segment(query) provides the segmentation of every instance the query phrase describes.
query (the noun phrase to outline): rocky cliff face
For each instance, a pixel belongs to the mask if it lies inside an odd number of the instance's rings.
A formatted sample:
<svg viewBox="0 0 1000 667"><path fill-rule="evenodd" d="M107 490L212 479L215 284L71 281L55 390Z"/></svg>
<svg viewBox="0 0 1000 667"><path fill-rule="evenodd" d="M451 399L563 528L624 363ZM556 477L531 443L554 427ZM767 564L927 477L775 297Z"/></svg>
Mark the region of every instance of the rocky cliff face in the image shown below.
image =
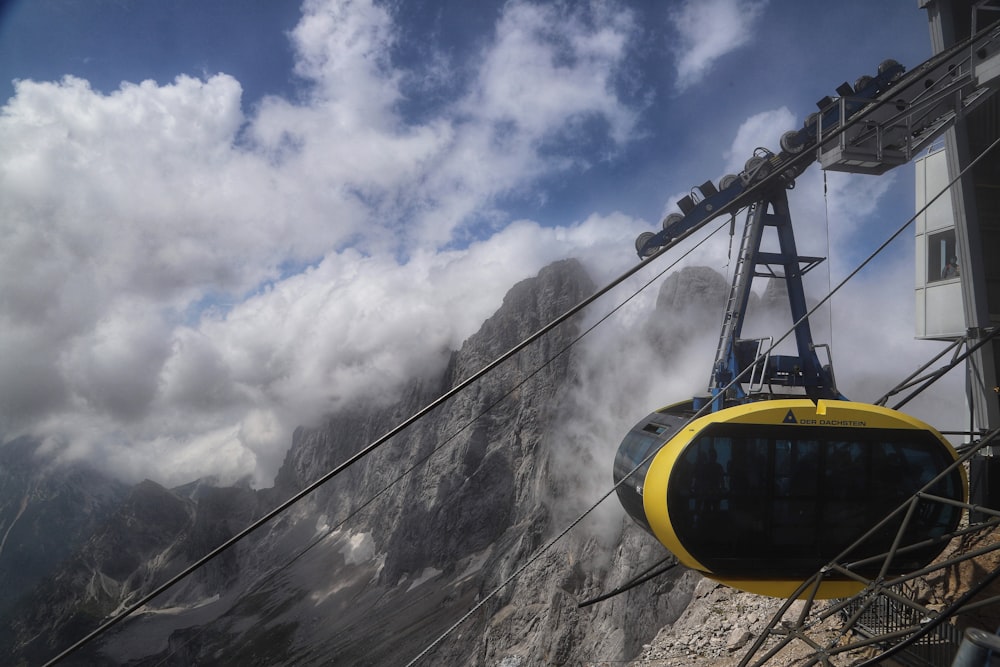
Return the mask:
<svg viewBox="0 0 1000 667"><path fill-rule="evenodd" d="M120 502L66 560L21 603L12 607L3 624L12 637L3 648L10 665L21 659L30 664L38 664L74 642L105 619L156 587L232 535L229 525L246 525L249 517L246 507L254 507L252 490L244 488L210 489L196 501L147 480L130 489ZM167 606L177 599L201 599L233 585L238 575L235 554L226 554L207 566L161 601ZM93 646L69 663L94 664L99 655Z"/></svg>
<svg viewBox="0 0 1000 667"><path fill-rule="evenodd" d="M87 466L58 467L39 450L38 443L25 437L0 447L0 587L5 593L0 600L0 612L79 546L83 539L94 531L124 496L127 488Z"/></svg>
<svg viewBox="0 0 1000 667"><path fill-rule="evenodd" d="M28 438L22 438L0 446L0 592L0 619L16 617L13 611L20 600L43 581L57 566L85 544L90 535L99 529L127 494L127 487L86 465L58 466L40 450L39 443ZM11 621L0 621L0 648L14 642Z"/></svg>
<svg viewBox="0 0 1000 667"><path fill-rule="evenodd" d="M699 578L679 570L601 604L579 610L578 603L621 584L665 555L664 548L625 519L614 498L604 501L599 519L581 524L506 585L502 585L610 485L610 464L620 439L636 419L660 404L685 396L640 396L629 415L599 415L579 399L596 379L585 355L570 345L581 326L569 321L320 489L236 549L92 646L85 661L112 664L406 664L457 621L464 623L427 654L423 665L563 665L624 661L636 657L661 627L675 621L686 607ZM150 481L135 487L107 522L20 608L8 657L35 660L66 646L105 616L157 585L269 508L334 467L591 293L594 287L578 262L560 262L512 288L498 312L454 354L440 381L413 385L398 402L377 406L356 406L315 427L298 429L273 489L164 489ZM668 334L629 343L656 348L664 364L679 351L686 329L717 318L727 285L702 271L687 270L666 281L657 314ZM715 305L706 316L691 305L707 301ZM637 380L631 389L640 392L648 386ZM489 596L467 619L465 613Z"/></svg>

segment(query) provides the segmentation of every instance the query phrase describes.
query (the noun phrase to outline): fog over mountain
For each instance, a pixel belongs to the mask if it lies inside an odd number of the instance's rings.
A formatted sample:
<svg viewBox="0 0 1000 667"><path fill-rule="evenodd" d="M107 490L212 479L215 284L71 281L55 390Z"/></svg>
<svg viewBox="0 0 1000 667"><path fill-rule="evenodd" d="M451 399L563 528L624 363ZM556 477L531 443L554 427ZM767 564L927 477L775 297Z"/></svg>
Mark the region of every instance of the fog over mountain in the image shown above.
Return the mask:
<svg viewBox="0 0 1000 667"><path fill-rule="evenodd" d="M76 3L16 0L0 7L0 209L0 581L0 662L40 662L122 609L425 405L580 299L635 266L633 239L658 224L696 184L740 171L758 146L776 149L782 132L801 125L819 98L892 57L912 67L929 53L924 12L915 7L856 0L827 15L821 40L807 4L773 0L409 3L374 0L304 0L300 3ZM609 489L611 458L624 433L650 410L705 390L738 239L721 230L702 244L708 229L643 269L569 323L508 362L74 658L78 664L397 663L415 655ZM685 608L696 578L679 572L585 611L574 605L625 581L664 553L609 500L434 651L431 664L554 664L627 659ZM906 234L814 317L815 341L832 343L841 391L869 402L941 348L940 342L913 341L913 239ZM800 176L790 202L801 254L832 257L806 277L809 296L818 300L912 211L912 173L903 168L877 178L810 170ZM940 389L907 407L942 429L959 428L965 417L960 376L954 372ZM768 309L774 293L759 285L748 334L781 333L788 313ZM542 370L529 374L664 269L668 273Z"/></svg>
<svg viewBox="0 0 1000 667"><path fill-rule="evenodd" d="M499 306L506 289L556 260L576 256L600 285L631 267L635 235L653 228L696 183L738 172L757 146L776 149L780 134L801 124L818 98L892 57L912 67L929 53L924 11L897 3L849 2L828 19L829 36L813 40L814 15L803 3L752 0L544 3L522 0L436 6L368 0L319 0L246 6L231 0L203 3L42 2L6 2L0 23L0 147L0 442L33 437L64 461L87 461L132 485L148 476L171 486L209 475L266 488L282 463L290 430L357 402L398 401L409 379L441 374L449 355ZM791 204L802 253L833 257L816 278L840 277L912 210L911 174L905 168L878 178L810 171L800 178ZM905 238L861 280L869 283L842 300L846 321L873 318L873 329L841 360L868 369L869 334L890 338L901 359L912 360L912 241ZM722 237L685 261L724 272L730 255ZM898 31L890 45L881 40L885 24ZM843 49L843 34L856 36L851 49Z"/></svg>
<svg viewBox="0 0 1000 667"><path fill-rule="evenodd" d="M530 664L574 665L586 661L621 661L635 658L655 634L682 614L700 577L679 569L604 603L578 610L577 604L616 587L666 555L662 546L631 523L612 496L509 585L493 590L611 488L611 459L626 430L652 409L704 390L728 282L711 268L691 267L671 274L658 290L655 307L626 320L627 341L600 328L570 347L594 313L582 313L511 359L403 433L71 658L67 664L402 664L416 656L487 595L496 594L428 655L425 664L457 665ZM297 428L273 485L259 490L207 480L171 489L149 479L127 490L109 478L78 473L74 501L86 512L61 516L58 528L50 519L67 500L37 491L67 476L24 442L19 465L37 479L30 494L16 476L0 477L5 543L0 553L0 570L23 596L5 606L1 652L5 661L35 663L53 655L287 498L591 293L595 286L580 263L569 259L549 266L507 292L500 309L449 358L442 372L413 377L396 403L358 402L328 415L320 425ZM51 535L57 530L65 556L48 560L18 579L10 564L47 547L32 536ZM779 322L788 305L768 292L752 301L750 321Z"/></svg>
<svg viewBox="0 0 1000 667"><path fill-rule="evenodd" d="M669 377L628 360L655 353L660 333L673 329L672 343L661 350L663 368L686 354L688 331L703 299L719 302L699 281L712 273L690 268L666 281L656 314L665 327L636 319L630 346L605 348L600 336L550 360L575 338L586 316L561 326L293 509L224 558L208 566L86 652L83 660L224 663L250 656L260 664L320 663L334 656L339 664L385 664L411 658L609 487L611 458L620 438L639 414L696 384L675 369ZM579 263L566 260L513 287L497 312L451 357L442 375L413 379L398 404L361 403L328 416L321 426L297 429L273 487L256 492L246 487L220 488L207 483L170 489L148 480L119 495L100 523L72 543L75 555L51 567L52 574L10 610L5 655L39 659L66 645L108 613L120 609L275 504L313 480L589 294L595 287ZM583 612L575 604L620 583L663 553L660 545L625 521L617 503L611 500L439 648L433 664L490 664L507 655L554 664L571 664L589 655L621 660L637 653L643 641L681 611L692 584L677 575ZM19 518L5 519L21 549L32 545ZM355 515L356 509L385 487L388 491ZM315 546L289 565L289 559L311 543ZM2 492L14 498L17 489L8 482Z"/></svg>

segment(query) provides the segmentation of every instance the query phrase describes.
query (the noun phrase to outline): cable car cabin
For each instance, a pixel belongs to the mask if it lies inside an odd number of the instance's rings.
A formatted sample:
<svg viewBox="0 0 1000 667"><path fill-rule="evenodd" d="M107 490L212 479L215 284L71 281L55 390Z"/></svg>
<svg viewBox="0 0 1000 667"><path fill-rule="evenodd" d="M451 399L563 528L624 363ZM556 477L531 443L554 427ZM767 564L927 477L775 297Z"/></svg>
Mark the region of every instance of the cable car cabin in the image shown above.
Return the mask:
<svg viewBox="0 0 1000 667"><path fill-rule="evenodd" d="M727 585L758 594L786 597L956 460L956 451L937 431L915 418L886 408L847 401L817 401L802 398L759 401L721 410L684 425L693 413L691 401L663 408L638 423L624 439L614 462L615 483L655 452L617 491L621 503L634 520L650 532L685 565ZM905 530L900 547L939 538L956 529L962 509L923 500ZM930 563L945 548L945 539L898 551L889 568L892 575L913 571ZM888 552L905 515L901 514L849 554L850 563ZM963 502L967 499L967 479L960 465L930 489L930 493ZM846 597L862 589L857 581L825 579L816 597ZM881 558L854 571L869 578L877 575L883 562Z"/></svg>

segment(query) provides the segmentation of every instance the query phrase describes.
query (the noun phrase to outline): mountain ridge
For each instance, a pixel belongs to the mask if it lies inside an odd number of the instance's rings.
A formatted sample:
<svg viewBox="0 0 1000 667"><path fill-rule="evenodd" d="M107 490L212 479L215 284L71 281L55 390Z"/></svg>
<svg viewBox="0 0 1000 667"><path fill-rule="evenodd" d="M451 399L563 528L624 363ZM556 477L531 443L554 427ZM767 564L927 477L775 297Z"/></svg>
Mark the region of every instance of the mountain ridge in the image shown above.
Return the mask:
<svg viewBox="0 0 1000 667"><path fill-rule="evenodd" d="M329 483L79 655L86 664L327 664L395 664L413 658L487 595L493 595L460 629L436 646L429 659L441 665L570 664L596 659L623 661L636 656L661 627L681 615L699 577L680 571L583 611L578 603L619 585L666 552L613 507L602 528L588 527L569 534L505 587L499 587L561 529L563 517L579 512L581 491L598 465L597 485L610 485L610 462L618 441L606 442L594 456L581 447L564 423L576 390L589 382L573 343L583 318L579 316L563 324ZM12 660L45 658L227 538L256 517L316 479L592 293L594 285L579 262L567 259L512 287L497 312L454 353L439 379L413 381L398 401L352 407L312 427L298 427L272 488L258 490L193 483L170 491L149 480L135 486L108 524L22 606L8 655ZM666 312L689 306L677 294L655 314L669 329L691 321ZM706 292L675 285L696 275L687 269L666 282L697 304ZM130 543L119 536L130 524L136 535ZM627 429L612 425L617 438ZM637 334L649 338L652 326Z"/></svg>

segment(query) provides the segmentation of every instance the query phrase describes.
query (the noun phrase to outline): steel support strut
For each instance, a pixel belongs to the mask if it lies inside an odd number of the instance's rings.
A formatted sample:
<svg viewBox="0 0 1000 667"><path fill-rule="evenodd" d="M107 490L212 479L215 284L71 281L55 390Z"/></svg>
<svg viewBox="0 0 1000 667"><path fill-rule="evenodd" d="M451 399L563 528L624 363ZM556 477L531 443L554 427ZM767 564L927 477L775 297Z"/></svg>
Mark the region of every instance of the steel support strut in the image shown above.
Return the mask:
<svg viewBox="0 0 1000 667"><path fill-rule="evenodd" d="M723 326L709 389L713 398L713 409L724 408L725 398L741 400L747 396L742 386L736 385L727 397L721 396L723 389L751 363L764 364L763 371L750 376L763 378L762 384L803 387L810 398L843 398L833 385L831 372L823 367L814 349L802 277L809 270L821 262L823 258L798 256L794 237L786 189L781 187L769 190L749 208L747 221L725 313ZM752 281L756 276L785 280L798 356L773 356L748 362L748 355L741 352L741 333L751 292ZM777 236L779 252L762 252L760 248L766 227L774 227Z"/></svg>

